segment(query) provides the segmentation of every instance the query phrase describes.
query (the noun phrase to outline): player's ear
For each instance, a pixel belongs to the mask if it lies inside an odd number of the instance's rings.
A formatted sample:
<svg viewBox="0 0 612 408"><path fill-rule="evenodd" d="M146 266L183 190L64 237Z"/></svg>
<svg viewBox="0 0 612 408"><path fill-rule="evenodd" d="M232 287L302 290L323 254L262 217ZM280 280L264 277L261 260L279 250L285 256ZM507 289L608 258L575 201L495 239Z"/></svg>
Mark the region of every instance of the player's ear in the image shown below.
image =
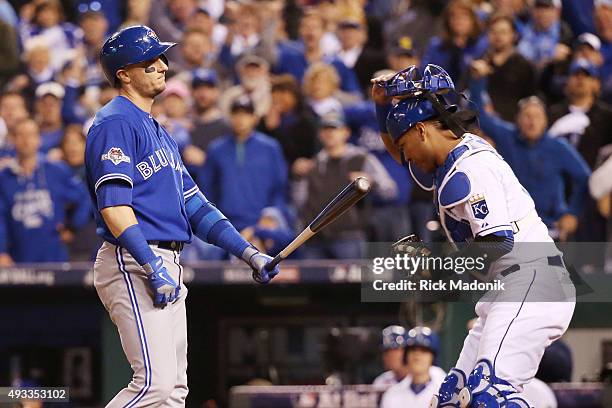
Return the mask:
<svg viewBox="0 0 612 408"><path fill-rule="evenodd" d="M123 84L128 84L132 81L131 80L126 70L121 69L116 72L116 75L120 82L125 83Z"/></svg>
<svg viewBox="0 0 612 408"><path fill-rule="evenodd" d="M425 140L425 134L426 128L424 123L420 122L418 122L415 126L417 130L419 138L423 143Z"/></svg>

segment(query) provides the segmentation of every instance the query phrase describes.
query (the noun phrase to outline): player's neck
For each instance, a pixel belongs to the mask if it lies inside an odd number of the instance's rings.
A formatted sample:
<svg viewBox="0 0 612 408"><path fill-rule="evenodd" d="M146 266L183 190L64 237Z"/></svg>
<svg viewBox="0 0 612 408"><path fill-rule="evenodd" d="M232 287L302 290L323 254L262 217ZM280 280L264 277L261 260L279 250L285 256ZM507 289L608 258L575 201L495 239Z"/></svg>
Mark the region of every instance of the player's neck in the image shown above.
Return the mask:
<svg viewBox="0 0 612 408"><path fill-rule="evenodd" d="M130 89L121 88L119 94L128 99L135 105L142 110L150 114L151 113L152 105L154 101L153 98L145 97L129 90Z"/></svg>
<svg viewBox="0 0 612 408"><path fill-rule="evenodd" d="M588 94L586 95L585 95L573 98L570 102L570 105L573 106L584 109L590 109L596 100L592 94Z"/></svg>
<svg viewBox="0 0 612 408"><path fill-rule="evenodd" d="M31 175L34 171L37 165L37 156L36 154L31 156L19 157L18 159L19 167L21 171L24 175Z"/></svg>
<svg viewBox="0 0 612 408"><path fill-rule="evenodd" d="M417 374L413 374L412 377L412 384L424 384L430 381L430 377L428 372L424 372L424 373Z"/></svg>
<svg viewBox="0 0 612 408"><path fill-rule="evenodd" d="M443 165L451 151L461 142L461 139L456 138L452 137L453 138L449 137L441 138L437 149L435 153L435 157L436 165L439 166Z"/></svg>

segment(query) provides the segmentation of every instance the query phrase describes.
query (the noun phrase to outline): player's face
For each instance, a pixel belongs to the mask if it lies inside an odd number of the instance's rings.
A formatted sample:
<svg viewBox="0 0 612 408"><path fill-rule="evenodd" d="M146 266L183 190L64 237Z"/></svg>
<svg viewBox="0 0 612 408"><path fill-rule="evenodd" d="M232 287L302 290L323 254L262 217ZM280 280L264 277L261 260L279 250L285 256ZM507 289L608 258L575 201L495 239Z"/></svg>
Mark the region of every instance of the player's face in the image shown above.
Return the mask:
<svg viewBox="0 0 612 408"><path fill-rule="evenodd" d="M517 124L519 129L524 137L529 141L535 141L539 140L546 130L547 124L547 116L542 105L535 103L529 103L519 111Z"/></svg>
<svg viewBox="0 0 612 408"><path fill-rule="evenodd" d="M403 358L404 350L400 348L394 349L387 350L383 352L383 365L386 370L391 370L394 372L401 372L404 367Z"/></svg>
<svg viewBox="0 0 612 408"><path fill-rule="evenodd" d="M429 173L433 172L437 167L432 147L430 143L430 138L428 134L428 129L424 124L422 127L417 125L410 129L398 142L398 147L403 153L406 160L412 163L422 170Z"/></svg>
<svg viewBox="0 0 612 408"><path fill-rule="evenodd" d="M506 49L512 46L515 38L514 30L510 22L506 20L499 20L490 27L488 36L490 45L495 50L499 50Z"/></svg>
<svg viewBox="0 0 612 408"><path fill-rule="evenodd" d="M165 87L166 87L165 76L169 66L163 61L161 57L156 57L158 58L129 66L121 71L125 71L128 80L127 84L135 91L143 97L152 98L164 91ZM126 86L125 81L123 86Z"/></svg>
<svg viewBox="0 0 612 408"><path fill-rule="evenodd" d="M420 347L413 347L408 351L407 356L407 364L411 373L414 375L420 375L424 374L428 372L433 363L433 353L426 348Z"/></svg>
<svg viewBox="0 0 612 408"><path fill-rule="evenodd" d="M37 154L40 144L40 136L38 127L31 119L18 124L15 130L15 147L18 157L23 158L29 158Z"/></svg>

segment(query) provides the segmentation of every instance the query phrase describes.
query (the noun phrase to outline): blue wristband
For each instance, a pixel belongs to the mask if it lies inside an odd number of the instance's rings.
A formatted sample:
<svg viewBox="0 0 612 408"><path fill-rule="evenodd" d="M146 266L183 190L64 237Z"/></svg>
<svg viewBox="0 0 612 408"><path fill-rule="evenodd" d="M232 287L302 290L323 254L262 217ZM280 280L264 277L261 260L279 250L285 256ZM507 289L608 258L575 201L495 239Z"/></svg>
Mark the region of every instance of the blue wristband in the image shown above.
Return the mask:
<svg viewBox="0 0 612 408"><path fill-rule="evenodd" d="M375 104L376 112L376 116L378 124L379 130L382 133L388 133L386 121L389 113L392 107L392 103L387 103L383 105Z"/></svg>
<svg viewBox="0 0 612 408"><path fill-rule="evenodd" d="M117 180L112 180L103 183L96 191L96 195L98 210L108 207L124 205L129 206L132 204L132 188L128 183Z"/></svg>
<svg viewBox="0 0 612 408"><path fill-rule="evenodd" d="M127 249L134 259L141 265L147 264L154 260L156 256L149 246L138 224L134 224L123 231L123 233L117 238L121 246Z"/></svg>

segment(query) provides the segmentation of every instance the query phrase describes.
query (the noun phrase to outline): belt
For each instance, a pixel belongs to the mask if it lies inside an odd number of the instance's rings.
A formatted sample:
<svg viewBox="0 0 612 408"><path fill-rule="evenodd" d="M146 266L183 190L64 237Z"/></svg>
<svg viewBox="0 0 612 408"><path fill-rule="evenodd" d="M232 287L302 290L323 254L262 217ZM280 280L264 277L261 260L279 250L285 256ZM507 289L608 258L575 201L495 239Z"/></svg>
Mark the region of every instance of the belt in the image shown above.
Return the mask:
<svg viewBox="0 0 612 408"><path fill-rule="evenodd" d="M163 249L180 252L183 248L184 246L184 242L178 241L158 241L152 240L154 241L147 241L148 244L153 246L157 246L158 248Z"/></svg>
<svg viewBox="0 0 612 408"><path fill-rule="evenodd" d="M554 266L565 267L562 257L560 255L556 255L558 256L547 257L547 261L549 266ZM500 272L501 275L505 277L506 276L519 270L520 270L520 265L516 264L507 268Z"/></svg>
<svg viewBox="0 0 612 408"><path fill-rule="evenodd" d="M531 210L527 215L520 220L511 222L511 225L513 230L513 234L517 234L519 231L527 229L530 226L536 221L540 219L540 218L535 210Z"/></svg>

